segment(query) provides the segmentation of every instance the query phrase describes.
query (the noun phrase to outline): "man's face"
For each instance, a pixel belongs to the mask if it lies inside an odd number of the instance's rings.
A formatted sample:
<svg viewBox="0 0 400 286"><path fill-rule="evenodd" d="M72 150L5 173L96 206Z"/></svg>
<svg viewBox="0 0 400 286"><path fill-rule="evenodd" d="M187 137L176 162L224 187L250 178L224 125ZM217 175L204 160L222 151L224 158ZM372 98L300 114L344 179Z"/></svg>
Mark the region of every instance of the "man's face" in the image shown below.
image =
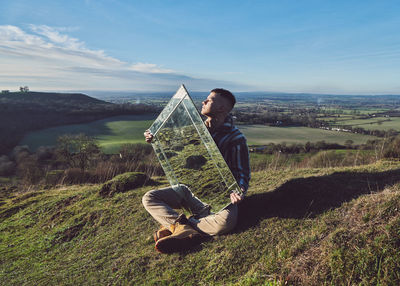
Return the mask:
<svg viewBox="0 0 400 286"><path fill-rule="evenodd" d="M208 96L202 103L202 107L201 114L207 116L214 116L219 113L224 112L225 108L225 103L224 99L213 92L211 92Z"/></svg>

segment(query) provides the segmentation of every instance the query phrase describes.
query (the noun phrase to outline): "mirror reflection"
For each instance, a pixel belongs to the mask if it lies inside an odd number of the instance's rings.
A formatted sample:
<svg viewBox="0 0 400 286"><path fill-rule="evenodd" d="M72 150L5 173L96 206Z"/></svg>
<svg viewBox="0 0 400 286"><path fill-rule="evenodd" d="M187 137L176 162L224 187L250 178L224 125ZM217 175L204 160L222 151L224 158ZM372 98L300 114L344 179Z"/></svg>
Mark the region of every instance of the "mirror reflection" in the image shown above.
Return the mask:
<svg viewBox="0 0 400 286"><path fill-rule="evenodd" d="M181 189L179 185L184 184L191 190L193 194L203 202L210 205L213 211L217 212L230 203L229 193L233 192L242 193L235 179L220 152L209 132L203 122L192 100L184 87L181 87L164 109L149 129L154 136L152 143L154 150L169 181L174 190L179 193Z"/></svg>

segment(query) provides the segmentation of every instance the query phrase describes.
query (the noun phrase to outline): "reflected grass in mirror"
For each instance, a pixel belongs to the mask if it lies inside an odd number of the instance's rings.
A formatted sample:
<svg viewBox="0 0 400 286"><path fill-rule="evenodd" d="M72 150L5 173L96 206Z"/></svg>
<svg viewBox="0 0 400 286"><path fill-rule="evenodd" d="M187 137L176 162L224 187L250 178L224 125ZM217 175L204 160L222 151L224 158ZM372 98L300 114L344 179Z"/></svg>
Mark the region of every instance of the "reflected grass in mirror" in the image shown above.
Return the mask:
<svg viewBox="0 0 400 286"><path fill-rule="evenodd" d="M179 193L178 185L183 184L189 187L192 192L202 201L210 205L213 211L219 211L230 203L230 192L242 193L224 159L202 120L192 100L183 85L182 85L149 129L154 136L152 144L155 152L166 175L172 187Z"/></svg>

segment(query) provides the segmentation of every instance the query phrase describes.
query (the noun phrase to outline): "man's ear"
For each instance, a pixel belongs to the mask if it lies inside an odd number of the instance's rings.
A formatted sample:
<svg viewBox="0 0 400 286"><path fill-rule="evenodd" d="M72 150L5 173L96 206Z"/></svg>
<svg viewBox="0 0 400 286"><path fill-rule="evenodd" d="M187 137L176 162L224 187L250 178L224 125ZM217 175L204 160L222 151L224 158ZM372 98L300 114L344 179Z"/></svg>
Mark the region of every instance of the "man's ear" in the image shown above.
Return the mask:
<svg viewBox="0 0 400 286"><path fill-rule="evenodd" d="M218 112L225 113L227 110L226 106L223 104L222 104L217 108L218 110Z"/></svg>

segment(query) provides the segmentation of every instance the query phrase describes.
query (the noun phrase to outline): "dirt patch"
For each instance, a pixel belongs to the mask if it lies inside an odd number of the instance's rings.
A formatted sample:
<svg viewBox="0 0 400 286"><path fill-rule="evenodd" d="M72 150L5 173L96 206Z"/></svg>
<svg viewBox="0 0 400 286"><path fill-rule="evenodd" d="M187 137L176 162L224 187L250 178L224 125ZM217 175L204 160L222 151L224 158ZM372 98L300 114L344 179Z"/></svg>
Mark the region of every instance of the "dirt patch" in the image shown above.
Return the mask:
<svg viewBox="0 0 400 286"><path fill-rule="evenodd" d="M101 213L99 212L93 212L88 215L87 220L89 225L93 225L100 219L101 215Z"/></svg>
<svg viewBox="0 0 400 286"><path fill-rule="evenodd" d="M80 196L72 196L67 198L63 200L62 200L56 204L56 206L57 212L51 216L50 221L54 221L55 220L61 215L62 211L62 209L70 205L71 205L80 199Z"/></svg>
<svg viewBox="0 0 400 286"><path fill-rule="evenodd" d="M56 244L61 243L68 242L77 237L85 225L85 222L78 224L70 227L60 232L58 232L56 238L52 241L53 245Z"/></svg>
<svg viewBox="0 0 400 286"><path fill-rule="evenodd" d="M4 210L1 212L0 213L0 219L1 221L10 217L22 210L24 209L33 203L37 202L37 200L32 200L34 201L31 201L21 205L12 207Z"/></svg>
<svg viewBox="0 0 400 286"><path fill-rule="evenodd" d="M73 196L69 197L57 203L57 208L63 208L68 206L72 204L77 201L80 197L78 196Z"/></svg>
<svg viewBox="0 0 400 286"><path fill-rule="evenodd" d="M19 196L12 200L12 203L18 203L29 198L37 196L43 193L44 192L32 192Z"/></svg>
<svg viewBox="0 0 400 286"><path fill-rule="evenodd" d="M204 156L200 155L191 155L193 156L189 156L186 160L185 168L199 170L205 163L206 165L207 160Z"/></svg>
<svg viewBox="0 0 400 286"><path fill-rule="evenodd" d="M14 195L18 190L16 186L9 186L11 187L6 186L2 186L1 188L0 186L0 198L3 199L7 199L15 197L15 195Z"/></svg>

